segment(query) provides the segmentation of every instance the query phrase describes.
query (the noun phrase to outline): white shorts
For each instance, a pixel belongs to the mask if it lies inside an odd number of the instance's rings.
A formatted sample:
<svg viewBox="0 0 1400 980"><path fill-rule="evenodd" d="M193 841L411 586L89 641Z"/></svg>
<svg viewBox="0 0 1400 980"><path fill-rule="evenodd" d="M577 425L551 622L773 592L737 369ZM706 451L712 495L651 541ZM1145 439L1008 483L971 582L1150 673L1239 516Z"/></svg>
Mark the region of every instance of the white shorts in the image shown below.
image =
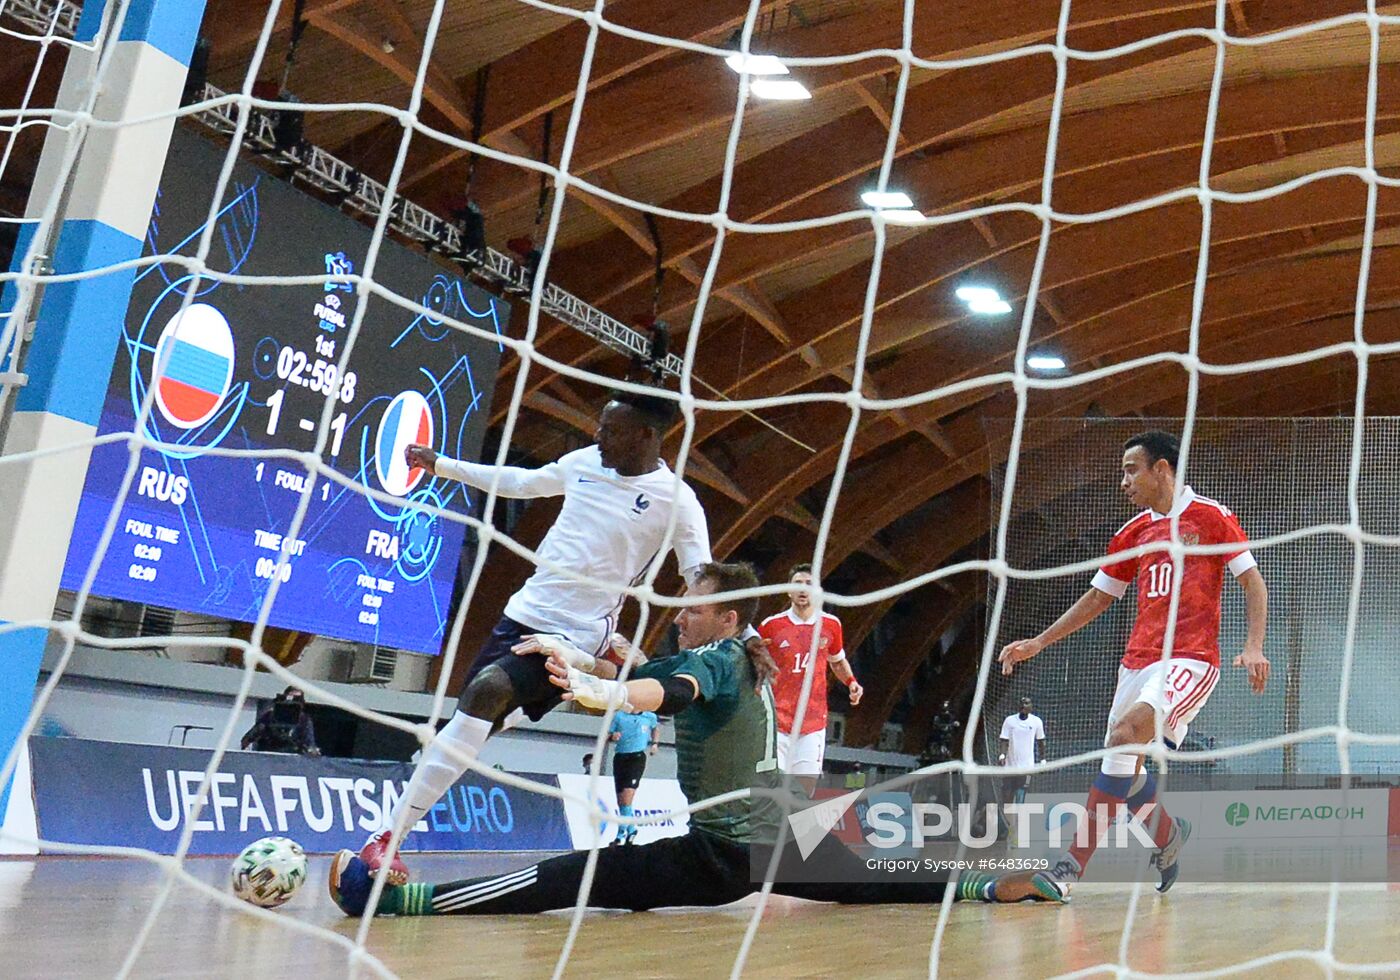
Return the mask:
<svg viewBox="0 0 1400 980"><path fill-rule="evenodd" d="M826 741L826 733L824 729L799 736L791 752L789 752L790 734L781 731L777 731L777 758L779 770L792 775L821 775Z"/></svg>
<svg viewBox="0 0 1400 980"><path fill-rule="evenodd" d="M1116 691L1108 719L1108 730L1138 702L1150 704L1157 712L1165 714L1162 733L1177 747L1181 746L1189 725L1205 704L1218 681L1219 669L1201 660L1176 658L1137 669L1120 666Z"/></svg>

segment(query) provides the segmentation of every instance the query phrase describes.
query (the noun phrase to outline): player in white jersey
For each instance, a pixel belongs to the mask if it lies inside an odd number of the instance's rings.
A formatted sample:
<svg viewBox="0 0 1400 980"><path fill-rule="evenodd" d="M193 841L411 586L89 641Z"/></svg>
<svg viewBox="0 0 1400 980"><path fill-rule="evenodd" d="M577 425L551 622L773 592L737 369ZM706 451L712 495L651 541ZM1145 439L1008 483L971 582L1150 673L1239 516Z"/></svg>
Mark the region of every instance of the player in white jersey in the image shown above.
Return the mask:
<svg viewBox="0 0 1400 980"><path fill-rule="evenodd" d="M564 506L537 551L541 560L531 578L508 601L503 616L472 665L455 714L424 751L401 805L409 811L406 827L412 828L463 774L490 734L518 707L536 721L560 702L561 689L551 683L541 651L551 635L565 640L589 659L606 656L626 586L639 582L658 558L673 510L677 516L671 545L687 582L711 559L706 516L692 488L680 481L660 457L661 439L673 416L671 402L651 395L617 394L603 409L593 445L570 453L539 469L494 466L451 459L417 444L405 450L409 465L486 490L496 479L498 496L513 498L564 496ZM402 884L408 872L396 855L390 862L390 830L375 835L360 854L373 870L390 863L390 882ZM605 585L577 582L580 574Z"/></svg>

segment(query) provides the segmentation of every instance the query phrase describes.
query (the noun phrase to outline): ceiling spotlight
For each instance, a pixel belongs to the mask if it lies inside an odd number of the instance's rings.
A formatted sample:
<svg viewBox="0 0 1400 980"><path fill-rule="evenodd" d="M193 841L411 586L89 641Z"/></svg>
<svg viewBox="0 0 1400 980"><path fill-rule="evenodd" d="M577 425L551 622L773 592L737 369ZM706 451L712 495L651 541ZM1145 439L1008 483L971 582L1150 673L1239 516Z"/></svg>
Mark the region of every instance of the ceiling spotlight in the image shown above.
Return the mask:
<svg viewBox="0 0 1400 980"><path fill-rule="evenodd" d="M793 101L811 99L811 93L803 84L795 80L785 79L756 78L750 84L750 92L757 98L772 100Z"/></svg>
<svg viewBox="0 0 1400 980"><path fill-rule="evenodd" d="M1032 370L1045 371L1057 371L1066 369L1066 362L1058 356L1044 355L1034 355L1027 358L1026 366Z"/></svg>
<svg viewBox="0 0 1400 980"><path fill-rule="evenodd" d="M736 73L745 73L758 76L773 75L784 75L789 74L789 69L776 56L770 55L743 54L736 51L725 59L726 65Z"/></svg>
<svg viewBox="0 0 1400 980"><path fill-rule="evenodd" d="M866 206L880 210L891 209L913 209L913 203L910 197L905 193L900 191L877 191L873 190L861 193L861 200Z"/></svg>
<svg viewBox="0 0 1400 980"><path fill-rule="evenodd" d="M980 315L1004 315L1012 312L1012 307L1003 300L976 299L968 304L970 312Z"/></svg>
<svg viewBox="0 0 1400 980"><path fill-rule="evenodd" d="M997 290L989 287L975 286L965 286L955 289L955 296L967 304L971 313L982 315L1004 315L1012 312L1012 307L1001 298Z"/></svg>
<svg viewBox="0 0 1400 980"><path fill-rule="evenodd" d="M1000 295L996 289L978 286L963 286L956 289L955 294L958 299L970 304L979 301L995 302L1000 300Z"/></svg>

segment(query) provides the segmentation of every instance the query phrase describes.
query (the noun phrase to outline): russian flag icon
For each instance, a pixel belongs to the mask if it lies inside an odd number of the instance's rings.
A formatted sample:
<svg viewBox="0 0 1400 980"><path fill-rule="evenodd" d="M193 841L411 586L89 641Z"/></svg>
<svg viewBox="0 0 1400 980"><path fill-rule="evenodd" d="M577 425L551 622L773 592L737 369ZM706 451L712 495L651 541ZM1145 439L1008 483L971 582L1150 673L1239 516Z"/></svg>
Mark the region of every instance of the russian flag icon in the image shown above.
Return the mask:
<svg viewBox="0 0 1400 980"><path fill-rule="evenodd" d="M156 389L156 402L161 413L170 424L185 430L200 427L217 412L230 388L234 366L233 338L228 322L219 310L209 304L197 303L172 317L165 327L157 344L153 369L164 361L164 370Z"/></svg>
<svg viewBox="0 0 1400 980"><path fill-rule="evenodd" d="M416 391L404 391L393 399L381 418L376 439L375 465L378 478L385 491L396 496L405 496L415 488L424 475L422 468L409 468L404 457L404 448L413 443L431 446L433 442L433 422L427 399Z"/></svg>

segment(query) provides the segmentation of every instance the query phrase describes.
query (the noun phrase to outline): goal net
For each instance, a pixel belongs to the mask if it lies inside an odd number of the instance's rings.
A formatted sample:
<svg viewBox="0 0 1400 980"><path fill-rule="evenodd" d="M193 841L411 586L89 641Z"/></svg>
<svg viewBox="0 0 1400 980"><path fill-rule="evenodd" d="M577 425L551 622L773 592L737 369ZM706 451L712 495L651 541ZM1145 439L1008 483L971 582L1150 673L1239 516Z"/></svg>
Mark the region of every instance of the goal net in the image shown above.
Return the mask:
<svg viewBox="0 0 1400 980"><path fill-rule="evenodd" d="M970 569L990 575L988 625L968 731L994 724L1027 691L1042 708L1056 741L1056 767L1094 766L1127 604L1047 661L1003 683L992 664L1000 643L1039 628L1079 592L1121 513L1114 506L1117 446L1144 421L1064 422L1041 419L1045 407L1154 366L1171 367L1187 380L1183 430L1186 481L1238 510L1277 600L1270 645L1282 683L1260 700L1221 690L1201 717L1196 757L1244 772L1352 773L1395 762L1400 735L1384 694L1396 676L1388 638L1394 618L1396 420L1366 417L1369 371L1400 347L1366 330L1379 194L1400 184L1377 165L1377 110L1382 33L1400 24L1371 1L1258 34L1230 29L1232 0L1202 3L1196 26L1087 45L1077 15L1087 7L1098 26L1120 15L1120 5L1063 0L1035 37L997 38L992 20L969 54L928 58L925 41L939 35L940 4L890 4L883 46L785 60L794 72L878 61L894 74L886 138L871 188L893 191L910 91L995 64L1053 65L1054 84L1039 107L1046 121L1043 168L1024 198L903 217L853 206L789 222L780 215L740 221L731 211L755 79L737 75L733 116L723 133L722 180L714 206L681 211L628 196L572 168L600 67L624 41L666 56L722 60L735 55L721 37L679 38L612 19L614 5L518 0L540 16L576 23L583 40L578 84L561 98L554 156L543 164L508 141L475 142L427 122L427 96L440 85L430 67L451 3L429 3L421 37L391 39L417 52L404 104L309 102L297 107L309 115L369 112L397 124L389 180L358 200L374 229L363 267L306 277L229 273L211 261L213 219L230 201L230 180L244 137L262 132L280 105L255 94L255 82L277 71L273 38L294 0L271 0L242 83L231 93L205 92L178 115L222 112L232 136L217 185L208 188L206 231L189 252L144 255L135 265L182 267L191 279L179 292L182 309L193 307L202 284L235 282L244 289L271 290L310 280L338 285L504 348L510 395L494 462L515 459L514 433L533 380L553 373L600 389L618 382L540 351L551 312L569 306L548 283L567 197L577 191L635 216L638 235L650 218L691 225L714 235L707 258L689 264L695 286L693 309L673 361L681 416L677 479L697 467L692 452L704 421L739 412L765 417L794 409L842 413L829 449L836 463L821 506L812 558L819 578L864 426L896 412L954 416L977 393L1005 395L1014 409L1007 440L1000 440L988 556L902 580L892 591L821 595L828 609L854 610ZM1353 180L1367 197L1356 233L1360 257L1354 325L1344 339L1273 356L1212 362L1202 327L1215 242L1211 231L1222 207L1269 201L1323 180ZM864 304L840 386L769 394L696 373L718 272L728 251L753 236L816 232L848 224L868 225L874 238ZM523 329L503 338L463 315L446 315L389 286L378 262L392 228L416 207L399 194L411 148L426 143L483 159L483 166L547 175L555 191L541 214L538 275L521 280ZM1016 306L1014 356L945 384L882 399L866 389L869 360L880 344L883 263L892 242L921 233L936 252L942 236L1009 214L1036 226L1036 244ZM1027 358L1046 337L1037 312L1048 261L1062 233L1173 206L1199 207L1201 229L1187 329L1170 344L1113 364L1088 351L1058 377L1031 371ZM1068 209L1056 196L1069 76L1159 47L1191 42L1210 52L1209 93L1197 176L1151 197ZM1274 45L1328 43L1333 31L1368 51L1361 163L1310 156L1294 178L1238 191L1211 185L1222 91L1235 58L1247 65ZM69 137L60 165L71 172L84 141L111 134L115 124L93 116L94 101L117 74L111 53L133 4L110 1L95 40L73 41L78 7L63 0L0 0L0 26L8 43L32 45L36 62L64 51L90 65L89 102L72 111L34 104L32 80L20 105L4 110L4 168L27 129L56 129ZM1225 375L1255 376L1330 357L1355 361L1355 412L1347 419L1210 419L1199 412L1203 382ZM147 426L159 386L153 382L139 400L132 429L105 440L129 446L131 459L105 526L91 550L71 614L43 622L62 639L62 651L0 773L0 785L12 776L77 644L114 645L81 627L97 571L113 542L116 512L134 491L140 452L189 450L155 440ZM366 949L369 917L352 934L243 905L185 869L194 823L189 820L173 855L39 842L52 851L121 853L160 865L165 883L125 956L122 975L131 973L174 889L193 889L215 903L344 946L352 968L390 977L394 971ZM428 743L434 729L367 709L291 674L263 651L263 640L281 599L279 575L291 556L284 545L271 568L249 640L203 640L245 655L243 685L197 793L203 808L259 666L329 703ZM3 277L11 296L0 330L0 371L21 343L34 306L53 282L40 250L62 216L66 179L28 219L28 245ZM436 717L448 714L452 657L481 584L492 542L536 562L536 555L498 531L495 490L471 514L420 501L420 510L475 533L482 545L467 573L456 614L444 629L444 668L434 693ZM391 505L393 497L333 465L327 452L337 437L335 392L328 391L313 425L314 450L263 455L307 475L285 540L295 542L322 484ZM1394 971L1400 962L1347 962L1333 947L1341 891L1333 885L1321 907L1328 941L1194 975L1225 974L1295 958L1332 970ZM644 625L674 612L675 599L654 588L655 572L643 583L618 583L647 611ZM1133 930L1156 928L1138 913L1139 883L1128 907L1119 959L1081 971L1126 974ZM761 21L776 5L752 0L738 25L741 53L764 53ZM345 377L370 304L361 301L345 325L336 376ZM930 972L936 972L953 909L945 901L928 936ZM755 943L767 895L762 892L732 969L739 976ZM555 969L562 976L573 953L587 899L586 882ZM1228 593L1223 650L1238 648L1242 624L1237 598ZM971 752L936 769L984 773L986 759ZM537 784L475 765L484 775L536 792ZM258 453L218 445L202 451L234 459ZM14 453L0 467L26 467L41 453ZM5 406L13 403L14 377L4 375ZM0 638L34 624L0 623ZM718 152L719 142L683 152Z"/></svg>

